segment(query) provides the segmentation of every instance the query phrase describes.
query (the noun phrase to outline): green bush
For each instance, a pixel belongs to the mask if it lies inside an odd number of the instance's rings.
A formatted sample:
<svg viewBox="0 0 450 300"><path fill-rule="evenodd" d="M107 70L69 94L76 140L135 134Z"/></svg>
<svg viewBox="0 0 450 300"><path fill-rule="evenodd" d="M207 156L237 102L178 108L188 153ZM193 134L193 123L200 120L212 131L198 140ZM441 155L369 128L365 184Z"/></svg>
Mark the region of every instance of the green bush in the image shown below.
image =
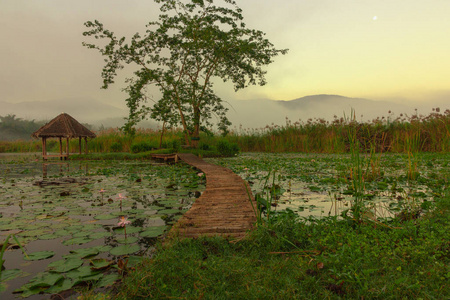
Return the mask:
<svg viewBox="0 0 450 300"><path fill-rule="evenodd" d="M210 150L211 150L209 145L205 143L201 142L200 142L198 146L198 149L207 151Z"/></svg>
<svg viewBox="0 0 450 300"><path fill-rule="evenodd" d="M153 143L145 142L139 142L137 143L133 143L130 148L132 153L137 153L150 151L157 148L158 147L152 144Z"/></svg>
<svg viewBox="0 0 450 300"><path fill-rule="evenodd" d="M224 156L233 156L238 154L239 152L239 148L237 144L235 143L230 143L226 140L221 140L219 141L218 141L216 146L219 153Z"/></svg>
<svg viewBox="0 0 450 300"><path fill-rule="evenodd" d="M181 144L179 140L176 139L171 142L172 149L176 151L180 150L181 146Z"/></svg>
<svg viewBox="0 0 450 300"><path fill-rule="evenodd" d="M115 143L111 144L110 149L111 152L120 152L124 151L122 149L122 144L118 142L113 142Z"/></svg>

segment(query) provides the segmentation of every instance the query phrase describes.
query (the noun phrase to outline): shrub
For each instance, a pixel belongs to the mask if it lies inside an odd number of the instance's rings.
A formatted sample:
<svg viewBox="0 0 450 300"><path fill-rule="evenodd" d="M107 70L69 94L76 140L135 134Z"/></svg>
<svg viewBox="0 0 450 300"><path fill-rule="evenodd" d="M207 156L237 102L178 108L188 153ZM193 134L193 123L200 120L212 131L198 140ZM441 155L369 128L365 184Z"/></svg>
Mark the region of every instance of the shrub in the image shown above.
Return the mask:
<svg viewBox="0 0 450 300"><path fill-rule="evenodd" d="M140 142L136 143L133 143L130 148L132 153L137 153L150 151L155 148L157 148L152 144L148 142Z"/></svg>
<svg viewBox="0 0 450 300"><path fill-rule="evenodd" d="M176 151L180 150L181 146L181 144L179 140L175 139L171 142L172 149L175 151Z"/></svg>
<svg viewBox="0 0 450 300"><path fill-rule="evenodd" d="M111 144L110 149L111 152L122 152L122 144L118 142L113 142L115 143Z"/></svg>
<svg viewBox="0 0 450 300"><path fill-rule="evenodd" d="M221 155L226 156L233 156L239 153L239 148L237 144L235 143L229 143L229 142L225 140L220 140L222 141L218 141L217 146L217 150Z"/></svg>
<svg viewBox="0 0 450 300"><path fill-rule="evenodd" d="M207 151L210 150L210 146L208 144L201 142L200 142L198 146L198 149Z"/></svg>

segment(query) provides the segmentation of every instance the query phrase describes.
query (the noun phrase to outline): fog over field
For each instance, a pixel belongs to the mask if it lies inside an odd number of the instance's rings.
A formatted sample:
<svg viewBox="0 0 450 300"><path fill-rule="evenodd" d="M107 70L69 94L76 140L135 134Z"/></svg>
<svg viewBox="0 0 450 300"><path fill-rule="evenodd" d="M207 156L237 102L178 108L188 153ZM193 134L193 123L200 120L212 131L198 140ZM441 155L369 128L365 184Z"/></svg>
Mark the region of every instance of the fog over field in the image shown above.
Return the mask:
<svg viewBox="0 0 450 300"><path fill-rule="evenodd" d="M335 95L312 95L289 101L263 99L245 100L231 100L225 101L228 108L228 116L234 127L253 128L258 128L273 124L280 125L286 124L286 117L293 122L301 121L306 122L310 118L322 118L329 121L336 117L350 116L352 109L358 121L369 121L378 117L396 117L402 114L412 115L416 113L415 108L418 114L427 115L432 112L432 108L439 107L442 112L450 108L448 97L436 97L433 101L425 102L415 102L398 99L394 101L376 101L368 99L347 97ZM121 107L101 102L92 98L80 98L74 97L50 101L34 101L14 103L0 102L0 115L14 114L18 118L30 120L50 120L62 112L66 112L81 122L91 124L97 127L121 127L129 113L125 105ZM150 120L139 124L143 127L159 127L157 122Z"/></svg>

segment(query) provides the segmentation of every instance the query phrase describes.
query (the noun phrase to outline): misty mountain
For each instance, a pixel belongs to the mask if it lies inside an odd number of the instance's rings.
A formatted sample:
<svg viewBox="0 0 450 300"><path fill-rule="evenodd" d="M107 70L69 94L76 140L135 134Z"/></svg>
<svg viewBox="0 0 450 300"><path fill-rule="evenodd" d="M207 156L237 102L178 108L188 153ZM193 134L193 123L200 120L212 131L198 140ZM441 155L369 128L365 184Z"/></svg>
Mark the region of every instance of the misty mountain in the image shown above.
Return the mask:
<svg viewBox="0 0 450 300"><path fill-rule="evenodd" d="M233 124L232 127L257 128L273 124L282 125L286 124L286 118L293 122L300 121L306 122L310 118L321 118L330 121L336 116L340 118L345 116L349 117L353 108L357 121L369 121L378 117L387 116L390 110L394 116L398 116L402 113L411 115L415 112L415 108L419 109L419 114L429 114L432 107L440 107L441 111L450 108L446 101L429 101L420 106L410 101L378 101L361 98L352 98L336 95L312 95L288 101L263 99L247 100L231 100L226 102L225 106L229 108L228 117ZM82 123L88 123L98 128L103 125L105 127L120 127L125 123L124 118L128 116L127 109L113 106L94 99L84 98L70 98L50 101L34 101L15 103L0 102L0 116L5 116L12 113L18 118L41 121L49 121L64 111ZM156 128L158 123L150 121L141 122L138 126Z"/></svg>
<svg viewBox="0 0 450 300"><path fill-rule="evenodd" d="M40 120L49 121L63 112L67 113L82 123L88 123L97 126L103 125L106 127L110 127L120 126L124 123L123 118L128 115L126 110L93 99L85 98L69 98L49 101L31 101L15 103L0 102L0 115L3 116L10 114L14 114L19 118L30 120Z"/></svg>
<svg viewBox="0 0 450 300"><path fill-rule="evenodd" d="M300 121L306 122L310 118L320 118L330 121L336 116L340 118L345 116L349 118L353 110L358 121L369 121L378 117L388 116L390 111L392 116L398 116L401 114L414 114L416 106L410 106L406 100L402 103L386 101L378 101L361 98L352 98L336 95L312 95L288 101L276 101L263 99L257 100L230 101L230 110L228 115L234 126L248 128L263 127L267 125L275 124L282 125L286 124L286 118L293 122ZM431 113L432 102L427 105L419 108L419 113L426 114Z"/></svg>

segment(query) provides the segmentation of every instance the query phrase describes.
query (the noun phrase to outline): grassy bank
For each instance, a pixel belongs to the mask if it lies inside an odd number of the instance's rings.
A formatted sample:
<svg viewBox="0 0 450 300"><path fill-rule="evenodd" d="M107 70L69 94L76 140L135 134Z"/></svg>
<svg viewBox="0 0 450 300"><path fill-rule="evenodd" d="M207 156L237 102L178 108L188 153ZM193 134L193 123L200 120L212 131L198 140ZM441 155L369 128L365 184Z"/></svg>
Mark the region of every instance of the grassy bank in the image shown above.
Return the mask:
<svg viewBox="0 0 450 300"><path fill-rule="evenodd" d="M276 215L269 226L260 226L245 240L233 242L220 238L211 238L176 240L159 248L154 258L145 262L127 275L111 297L119 299L199 299L326 299L330 298L375 299L448 299L450 292L448 288L450 255L450 196L436 200L436 210L418 219L406 220L395 219L389 223L366 221L358 225L334 218L312 219L302 219L289 212ZM86 298L95 297L90 293Z"/></svg>
<svg viewBox="0 0 450 300"><path fill-rule="evenodd" d="M355 115L345 118L336 118L332 121L326 121L322 119L311 119L304 122L292 122L286 119L286 125L269 125L263 128L251 129L235 128L225 137L202 133L199 145L200 149L206 150L210 147L215 147L220 143L225 141L231 144L237 144L241 151L248 152L293 152L316 153L347 153L351 151L352 135L360 142L362 152L381 152L404 153L408 152L412 145L420 152L450 152L450 109L443 112L437 109L427 116L417 115L380 118L367 122L358 122ZM182 131L178 130L168 130L161 140L160 131L139 129L134 137L127 136L115 128L96 132L97 137L88 142L89 152L97 153L116 152L140 152L160 148L178 148L185 143ZM0 152L41 152L40 140L30 141L0 142ZM49 152L59 152L59 144L57 140L50 139L47 144ZM78 140L72 140L69 146L71 152L78 152ZM63 146L65 150L65 140Z"/></svg>

